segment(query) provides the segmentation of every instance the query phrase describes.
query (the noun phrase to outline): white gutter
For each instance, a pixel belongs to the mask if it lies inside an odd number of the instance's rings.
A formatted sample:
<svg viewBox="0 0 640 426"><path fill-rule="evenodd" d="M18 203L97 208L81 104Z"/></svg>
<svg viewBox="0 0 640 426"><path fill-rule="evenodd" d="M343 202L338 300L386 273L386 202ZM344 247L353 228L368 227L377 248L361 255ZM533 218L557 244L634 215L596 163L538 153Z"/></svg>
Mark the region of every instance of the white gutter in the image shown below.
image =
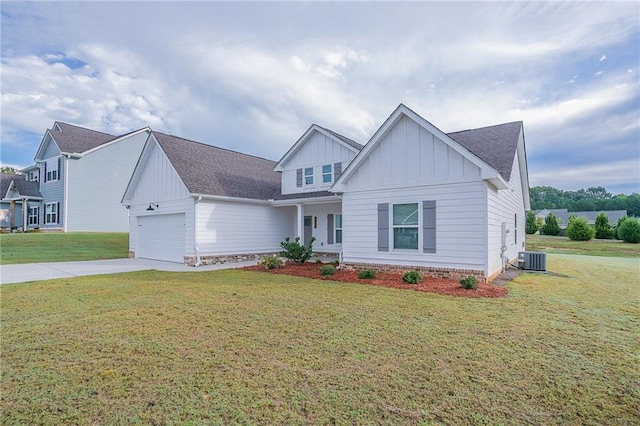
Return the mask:
<svg viewBox="0 0 640 426"><path fill-rule="evenodd" d="M213 195L200 194L196 193L192 193L190 197L196 198L201 201L202 200L213 200L222 201L241 202L268 205L271 203L266 200L253 199L247 198L234 197Z"/></svg>
<svg viewBox="0 0 640 426"><path fill-rule="evenodd" d="M197 232L197 208L198 204L202 201L202 196L198 196L194 203L194 247L196 255L196 262L194 266L194 267L198 267L201 266L201 262L200 253L198 245Z"/></svg>

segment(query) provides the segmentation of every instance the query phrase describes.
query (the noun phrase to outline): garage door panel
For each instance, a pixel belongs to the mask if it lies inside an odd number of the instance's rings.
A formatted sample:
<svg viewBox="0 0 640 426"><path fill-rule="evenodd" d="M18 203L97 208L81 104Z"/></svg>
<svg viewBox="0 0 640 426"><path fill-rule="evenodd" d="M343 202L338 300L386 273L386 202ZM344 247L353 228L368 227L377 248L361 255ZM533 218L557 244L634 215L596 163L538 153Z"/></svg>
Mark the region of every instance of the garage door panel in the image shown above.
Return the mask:
<svg viewBox="0 0 640 426"><path fill-rule="evenodd" d="M185 235L185 213L178 214L170 214L143 216L138 216L138 248L136 251L136 257L150 259L184 263Z"/></svg>

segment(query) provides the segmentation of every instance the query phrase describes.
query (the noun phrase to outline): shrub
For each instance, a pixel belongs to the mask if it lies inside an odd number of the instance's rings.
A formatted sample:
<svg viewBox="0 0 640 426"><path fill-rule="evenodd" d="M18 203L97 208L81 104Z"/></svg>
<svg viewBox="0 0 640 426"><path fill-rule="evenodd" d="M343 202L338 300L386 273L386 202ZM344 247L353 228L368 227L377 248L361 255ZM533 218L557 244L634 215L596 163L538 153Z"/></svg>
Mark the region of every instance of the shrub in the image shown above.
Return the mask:
<svg viewBox="0 0 640 426"><path fill-rule="evenodd" d="M359 272L358 277L361 279L375 279L376 274L375 270L371 269L366 269Z"/></svg>
<svg viewBox="0 0 640 426"><path fill-rule="evenodd" d="M616 224L613 228L613 237L616 239L621 240L621 237L619 236L619 232L618 232L622 224L627 218L626 216L623 216L619 218Z"/></svg>
<svg viewBox="0 0 640 426"><path fill-rule="evenodd" d="M300 243L300 237L296 237L295 241L290 241L289 236L284 241L280 243L281 246L284 250L280 254L280 256L292 261L303 263L308 260L312 255L312 245L315 240L313 236L306 247Z"/></svg>
<svg viewBox="0 0 640 426"><path fill-rule="evenodd" d="M285 264L284 263L282 259L276 255L269 255L267 256L263 256L259 262L258 264L266 269L276 269L281 267Z"/></svg>
<svg viewBox="0 0 640 426"><path fill-rule="evenodd" d="M567 235L571 240L582 241L587 241L592 239L595 234L595 230L588 224L586 219L582 217L578 217L571 220L569 223L567 230Z"/></svg>
<svg viewBox="0 0 640 426"><path fill-rule="evenodd" d="M322 260L320 259L316 259L315 263L320 264L322 263Z"/></svg>
<svg viewBox="0 0 640 426"><path fill-rule="evenodd" d="M535 234L538 230L539 227L534 214L532 211L528 211L526 215L525 232L527 234Z"/></svg>
<svg viewBox="0 0 640 426"><path fill-rule="evenodd" d="M556 236L560 233L560 228L557 219L553 213L550 213L546 216L544 224L541 229L541 230L545 235Z"/></svg>
<svg viewBox="0 0 640 426"><path fill-rule="evenodd" d="M618 234L620 238L625 242L632 243L640 243L640 222L638 219L631 217L623 221L618 230Z"/></svg>
<svg viewBox="0 0 640 426"><path fill-rule="evenodd" d="M421 282L422 282L423 278L422 274L420 272L416 271L410 271L405 273L403 277L403 281L410 284L417 284Z"/></svg>
<svg viewBox="0 0 640 426"><path fill-rule="evenodd" d="M609 223L609 220L607 215L601 212L596 218L595 225L595 238L600 239L608 239L612 237L611 227Z"/></svg>
<svg viewBox="0 0 640 426"><path fill-rule="evenodd" d="M478 286L478 282L475 276L468 276L468 277L462 278L459 282L462 288L467 289L476 289Z"/></svg>
<svg viewBox="0 0 640 426"><path fill-rule="evenodd" d="M336 271L335 267L332 265L324 265L320 268L320 272L322 276L329 276L333 275Z"/></svg>

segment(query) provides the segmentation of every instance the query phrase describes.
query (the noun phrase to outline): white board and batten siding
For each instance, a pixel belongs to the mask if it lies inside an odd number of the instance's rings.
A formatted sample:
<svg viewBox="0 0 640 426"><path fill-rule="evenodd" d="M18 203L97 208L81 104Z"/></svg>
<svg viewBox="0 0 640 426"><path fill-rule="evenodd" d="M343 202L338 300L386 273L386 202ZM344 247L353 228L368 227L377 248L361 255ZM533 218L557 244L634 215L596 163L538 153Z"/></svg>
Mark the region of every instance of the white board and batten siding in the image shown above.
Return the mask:
<svg viewBox="0 0 640 426"><path fill-rule="evenodd" d="M524 250L525 232L525 224L526 220L518 155L515 156L508 189L499 191L489 185L487 189L488 233L488 257L487 261L488 267L487 274L492 275L503 267L502 250L502 222L508 231L505 237L506 248L505 259L512 261L517 258L518 252Z"/></svg>
<svg viewBox="0 0 640 426"><path fill-rule="evenodd" d="M238 202L213 200L204 199L196 204L197 224L197 244L201 256L235 254L278 252L281 250L280 243L287 237L295 234L296 214L295 207L275 208L265 203Z"/></svg>
<svg viewBox="0 0 640 426"><path fill-rule="evenodd" d="M178 239L175 229L163 231L172 239L164 238L163 245L176 245L176 241L184 256L195 256L194 237L194 201L186 187L171 164L157 144L149 144L149 150L144 152L141 161L145 162L140 175L134 185L135 189L129 200L124 201L130 204L130 251L136 252L136 257L140 257L137 249L139 238L139 228L147 226L153 228L163 223L171 223L174 228L178 217L183 220L184 224L179 226L182 230L183 238ZM170 256L176 256L172 249L167 248L167 250L156 250L164 257L168 252ZM148 256L148 249L143 245L142 256ZM151 216L165 216L154 221ZM148 210L150 204L153 204L153 210Z"/></svg>
<svg viewBox="0 0 640 426"><path fill-rule="evenodd" d="M120 202L148 135L143 132L88 153L80 159L67 159L69 177L67 181L67 204L68 208L67 219L67 231L82 231L125 232L129 231L129 219L128 212Z"/></svg>
<svg viewBox="0 0 640 426"><path fill-rule="evenodd" d="M310 192L324 190L328 190L335 179L335 174L330 183L322 183L322 165L331 165L333 174L335 163L341 163L342 170L344 171L356 154L353 149L348 148L343 144L328 136L315 130L291 158L284 165L284 169L282 173L282 194L286 194ZM314 171L313 185L305 185L303 176L303 184L299 188L298 183L297 170L312 167Z"/></svg>
<svg viewBox="0 0 640 426"><path fill-rule="evenodd" d="M321 252L333 252L338 253L342 248L342 243L336 242L335 221L336 215L342 214L342 208L341 203L324 203L322 204L308 204L303 206L303 216L310 216L312 219L312 236L316 238L313 244L314 250ZM344 223L342 228L344 231Z"/></svg>

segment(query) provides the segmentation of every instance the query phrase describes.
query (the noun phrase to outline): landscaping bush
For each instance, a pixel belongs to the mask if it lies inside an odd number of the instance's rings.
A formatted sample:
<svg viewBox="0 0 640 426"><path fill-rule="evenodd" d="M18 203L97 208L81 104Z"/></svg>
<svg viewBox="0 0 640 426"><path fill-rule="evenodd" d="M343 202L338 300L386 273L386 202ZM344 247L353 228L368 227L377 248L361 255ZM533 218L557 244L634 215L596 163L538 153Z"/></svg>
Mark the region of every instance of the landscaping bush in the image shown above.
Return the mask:
<svg viewBox="0 0 640 426"><path fill-rule="evenodd" d="M462 278L459 282L462 288L467 289L476 289L478 286L478 282L475 276L468 276L468 277Z"/></svg>
<svg viewBox="0 0 640 426"><path fill-rule="evenodd" d="M587 241L592 239L595 234L595 230L588 224L586 219L581 217L571 219L567 228L567 235L571 240L582 241Z"/></svg>
<svg viewBox="0 0 640 426"><path fill-rule="evenodd" d="M627 218L627 216L623 216L619 218L616 224L613 228L612 232L615 239L621 240L621 237L620 237L618 232L622 224Z"/></svg>
<svg viewBox="0 0 640 426"><path fill-rule="evenodd" d="M560 228L557 219L553 213L550 213L546 216L544 224L541 229L541 232L545 235L553 236L557 236L560 232Z"/></svg>
<svg viewBox="0 0 640 426"><path fill-rule="evenodd" d="M320 259L316 259L315 263L320 264L322 263L322 260Z"/></svg>
<svg viewBox="0 0 640 426"><path fill-rule="evenodd" d="M417 284L421 282L422 282L423 278L421 273L417 271L410 271L405 273L403 277L403 281L410 284Z"/></svg>
<svg viewBox="0 0 640 426"><path fill-rule="evenodd" d="M266 269L276 269L281 267L285 264L284 263L282 259L276 255L269 255L267 256L263 256L259 262L258 264Z"/></svg>
<svg viewBox="0 0 640 426"><path fill-rule="evenodd" d="M333 275L336 271L335 267L332 265L324 265L320 268L320 272L322 276L329 276Z"/></svg>
<svg viewBox="0 0 640 426"><path fill-rule="evenodd" d="M611 238L612 234L611 225L610 227L608 216L602 212L596 217L595 226L595 238L600 239L607 239Z"/></svg>
<svg viewBox="0 0 640 426"><path fill-rule="evenodd" d="M280 256L292 261L303 263L308 260L312 255L312 245L315 240L313 236L306 247L300 243L300 237L296 237L295 241L290 241L289 236L284 241L280 243L281 246L284 250L280 254Z"/></svg>
<svg viewBox="0 0 640 426"><path fill-rule="evenodd" d="M533 212L532 211L528 211L526 215L525 232L527 234L532 235L530 234L535 234L538 230L539 227L535 216Z"/></svg>
<svg viewBox="0 0 640 426"><path fill-rule="evenodd" d="M375 270L371 269L366 269L359 272L358 277L361 279L375 279L376 274Z"/></svg>
<svg viewBox="0 0 640 426"><path fill-rule="evenodd" d="M618 230L619 238L625 242L632 243L640 243L640 221L635 218L628 218L623 221Z"/></svg>

